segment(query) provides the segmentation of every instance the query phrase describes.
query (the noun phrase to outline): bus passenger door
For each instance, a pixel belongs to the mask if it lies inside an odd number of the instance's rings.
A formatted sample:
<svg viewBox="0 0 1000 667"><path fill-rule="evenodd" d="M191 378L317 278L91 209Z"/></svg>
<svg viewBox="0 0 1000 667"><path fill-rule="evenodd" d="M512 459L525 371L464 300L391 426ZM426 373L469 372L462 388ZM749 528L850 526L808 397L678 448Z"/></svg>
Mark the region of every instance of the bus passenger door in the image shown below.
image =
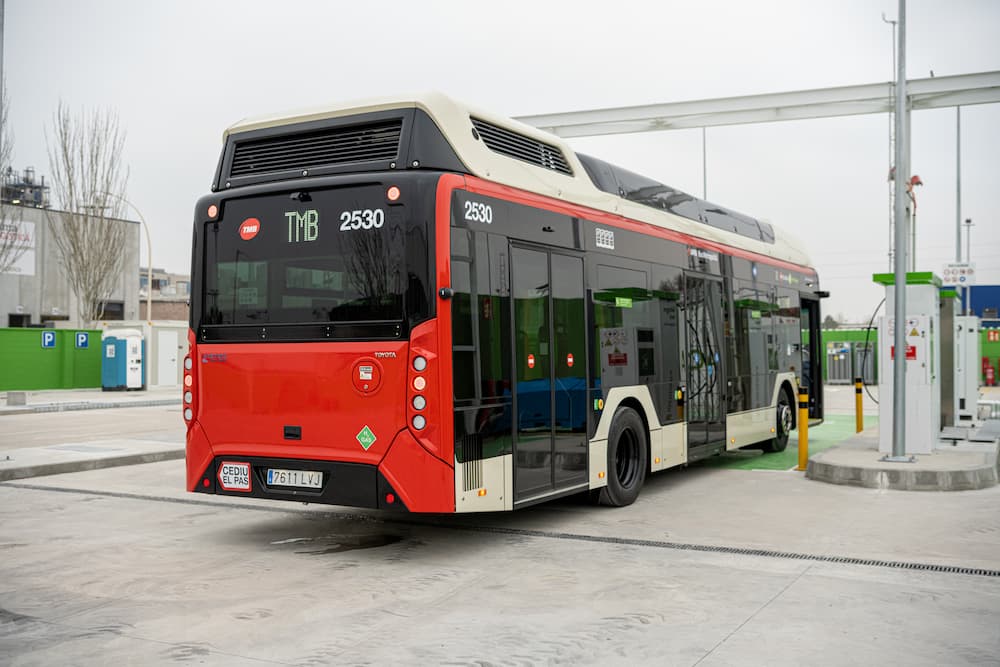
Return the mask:
<svg viewBox="0 0 1000 667"><path fill-rule="evenodd" d="M820 358L821 351L820 304L819 300L807 298L804 295L801 299L800 317L801 321L801 340L802 368L801 379L808 391L808 400L810 421L820 422L824 416Z"/></svg>
<svg viewBox="0 0 1000 667"><path fill-rule="evenodd" d="M724 449L726 434L726 408L725 397L726 377L724 365L722 318L722 284L719 280L686 273L684 299L685 328L686 404L685 414L688 424L688 459L695 460L715 453L720 444Z"/></svg>
<svg viewBox="0 0 1000 667"><path fill-rule="evenodd" d="M520 502L554 491L587 484L586 334L582 258L536 249L510 246L510 263L513 309L514 361L515 375L514 502Z"/></svg>

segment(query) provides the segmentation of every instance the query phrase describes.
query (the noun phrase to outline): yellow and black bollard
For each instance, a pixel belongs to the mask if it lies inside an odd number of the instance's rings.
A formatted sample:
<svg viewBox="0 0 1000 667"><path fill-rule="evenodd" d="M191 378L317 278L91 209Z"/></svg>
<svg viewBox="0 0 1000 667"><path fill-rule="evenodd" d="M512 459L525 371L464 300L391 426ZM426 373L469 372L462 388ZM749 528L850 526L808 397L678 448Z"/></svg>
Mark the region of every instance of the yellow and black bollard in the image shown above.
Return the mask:
<svg viewBox="0 0 1000 667"><path fill-rule="evenodd" d="M808 388L800 385L798 401L799 399L798 430L798 465L797 470L801 471L805 471L807 467L808 459Z"/></svg>
<svg viewBox="0 0 1000 667"><path fill-rule="evenodd" d="M855 397L856 419L856 433L861 433L864 429L863 406L863 399L862 395L863 381L861 377L855 377Z"/></svg>

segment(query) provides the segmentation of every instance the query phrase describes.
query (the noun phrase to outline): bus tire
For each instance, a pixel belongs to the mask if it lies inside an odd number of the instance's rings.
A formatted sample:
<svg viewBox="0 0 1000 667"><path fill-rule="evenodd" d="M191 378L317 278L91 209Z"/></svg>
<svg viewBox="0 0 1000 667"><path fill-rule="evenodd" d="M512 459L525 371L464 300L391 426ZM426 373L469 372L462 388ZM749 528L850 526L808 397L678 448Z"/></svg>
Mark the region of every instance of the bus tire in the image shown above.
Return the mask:
<svg viewBox="0 0 1000 667"><path fill-rule="evenodd" d="M788 445L789 436L794 424L794 403L786 386L780 392L776 408L776 422L775 437L771 440L764 443L762 448L765 453L774 453L784 451Z"/></svg>
<svg viewBox="0 0 1000 667"><path fill-rule="evenodd" d="M621 406L616 410L610 427L607 450L607 486L601 489L599 499L602 505L619 507L631 504L636 500L643 485L648 467L648 452L646 430L643 421L635 411L629 407Z"/></svg>

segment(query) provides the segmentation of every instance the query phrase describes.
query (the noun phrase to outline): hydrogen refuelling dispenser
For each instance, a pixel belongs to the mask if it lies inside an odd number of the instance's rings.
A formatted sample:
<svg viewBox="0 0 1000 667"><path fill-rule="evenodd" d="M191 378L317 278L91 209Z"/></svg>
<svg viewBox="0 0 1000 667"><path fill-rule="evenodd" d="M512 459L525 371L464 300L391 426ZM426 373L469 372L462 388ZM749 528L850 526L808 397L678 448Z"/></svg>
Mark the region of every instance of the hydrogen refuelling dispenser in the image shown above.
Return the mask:
<svg viewBox="0 0 1000 667"><path fill-rule="evenodd" d="M981 359L980 319L975 316L955 316L955 355L956 359L955 388L956 412L957 418L955 426L977 426L977 413Z"/></svg>
<svg viewBox="0 0 1000 667"><path fill-rule="evenodd" d="M906 430L905 444L906 454L930 454L938 441L941 429L940 342L940 312L939 297L940 279L929 273L907 273L905 322L897 323L894 317L887 315L879 319L879 451L888 454L892 452L893 432L893 366L896 354L905 354L906 366L905 383L906 399L905 404ZM896 290L894 274L876 274L873 279L886 287L886 314L894 314ZM904 326L906 347L904 351L895 351L894 344L896 326Z"/></svg>
<svg viewBox="0 0 1000 667"><path fill-rule="evenodd" d="M144 350L145 346L142 332L134 329L108 330L102 333L102 387L103 391L124 390L137 390L145 388Z"/></svg>

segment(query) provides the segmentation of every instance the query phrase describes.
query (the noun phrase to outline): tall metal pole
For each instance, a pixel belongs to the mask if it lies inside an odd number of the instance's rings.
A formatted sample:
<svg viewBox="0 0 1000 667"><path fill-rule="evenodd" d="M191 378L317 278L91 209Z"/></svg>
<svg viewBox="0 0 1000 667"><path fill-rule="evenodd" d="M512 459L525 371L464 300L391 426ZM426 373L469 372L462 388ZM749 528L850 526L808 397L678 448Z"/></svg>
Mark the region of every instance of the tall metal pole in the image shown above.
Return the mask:
<svg viewBox="0 0 1000 667"><path fill-rule="evenodd" d="M152 276L152 252L151 237L148 226L140 210L130 201L123 196L110 192L103 192L102 195L114 197L133 209L138 216L146 236L147 252L147 276L146 321L152 321L151 310Z"/></svg>
<svg viewBox="0 0 1000 667"><path fill-rule="evenodd" d="M894 203L895 199L894 194L890 199L888 252L889 270L893 270L894 246ZM896 59L896 33L897 21L892 21L888 20L883 11L882 16L882 20L886 23L892 25L892 37L891 41L892 59L892 76L896 75L897 70ZM889 141L890 149L890 163L895 165L895 146L899 139L894 130L895 115L890 115ZM890 86L890 103L892 103L894 91L892 86ZM890 186L894 193L895 183L893 182ZM897 165L896 171L899 170Z"/></svg>
<svg viewBox="0 0 1000 667"><path fill-rule="evenodd" d="M971 263L971 228L973 225L972 219L970 218L965 220L966 228L966 263ZM966 315L972 315L971 302L971 286L965 286L964 291L966 298L964 313Z"/></svg>
<svg viewBox="0 0 1000 667"><path fill-rule="evenodd" d="M907 225L908 220L906 183L909 177L906 168L908 164L908 134L906 126L906 89L905 66L906 57L905 42L906 29L905 0L899 0L897 76L895 106L895 203L894 216L895 220L894 335L895 352L893 374L893 423L892 456L885 459L892 461L909 461L905 456L906 412L906 283Z"/></svg>
<svg viewBox="0 0 1000 667"><path fill-rule="evenodd" d="M703 199L707 199L707 158L706 135L706 128L702 126L702 137L703 159Z"/></svg>
<svg viewBox="0 0 1000 667"><path fill-rule="evenodd" d="M956 263L961 263L961 161L961 107L956 105L956 250Z"/></svg>
<svg viewBox="0 0 1000 667"><path fill-rule="evenodd" d="M966 228L966 252L965 259L966 263L971 263L971 226L973 226L972 219L970 218L965 220Z"/></svg>
<svg viewBox="0 0 1000 667"><path fill-rule="evenodd" d="M5 0L0 0L0 84L2 84L4 72L3 65L3 44L4 24ZM0 96L2 96L2 91L0 91ZM0 97L0 102L2 102L2 97Z"/></svg>
<svg viewBox="0 0 1000 667"><path fill-rule="evenodd" d="M962 258L961 249L961 153L961 107L956 105L956 250L956 263L961 263ZM965 289L960 286L959 289L960 302L963 306L962 311L964 315Z"/></svg>

